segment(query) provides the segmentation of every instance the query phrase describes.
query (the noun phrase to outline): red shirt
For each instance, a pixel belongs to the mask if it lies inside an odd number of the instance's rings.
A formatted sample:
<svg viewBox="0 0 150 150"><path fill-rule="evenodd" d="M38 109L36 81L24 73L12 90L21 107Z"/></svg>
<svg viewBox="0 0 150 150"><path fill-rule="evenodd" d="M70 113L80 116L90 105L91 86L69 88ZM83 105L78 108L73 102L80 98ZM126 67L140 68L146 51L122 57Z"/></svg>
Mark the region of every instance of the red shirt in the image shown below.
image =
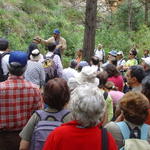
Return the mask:
<svg viewBox="0 0 150 150"><path fill-rule="evenodd" d="M89 128L81 128L77 127L78 125L79 124L74 121L67 123L57 128L49 135L47 140L44 146L43 150L101 150L102 148L102 142L101 131L97 126ZM115 142L110 133L108 133L109 146L108 150L117 150L117 146L116 146Z"/></svg>
<svg viewBox="0 0 150 150"><path fill-rule="evenodd" d="M117 76L109 77L107 81L110 81L114 83L117 88L118 86L118 90L121 91L123 90L123 83L124 83L123 79L121 75Z"/></svg>
<svg viewBox="0 0 150 150"><path fill-rule="evenodd" d="M40 92L36 85L35 85L30 82L28 82L21 77L14 76L10 76L5 82L1 82L0 85L0 130L20 130L24 127L28 120L31 116L34 110L40 109L42 106L42 101Z"/></svg>

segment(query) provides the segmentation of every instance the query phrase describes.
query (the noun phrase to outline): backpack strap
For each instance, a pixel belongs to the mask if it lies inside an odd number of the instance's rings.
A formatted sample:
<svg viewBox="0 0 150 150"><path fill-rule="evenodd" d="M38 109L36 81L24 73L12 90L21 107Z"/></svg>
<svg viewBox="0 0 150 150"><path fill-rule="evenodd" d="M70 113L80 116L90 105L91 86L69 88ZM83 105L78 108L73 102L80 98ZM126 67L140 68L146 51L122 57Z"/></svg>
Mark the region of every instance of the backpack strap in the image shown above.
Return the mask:
<svg viewBox="0 0 150 150"><path fill-rule="evenodd" d="M143 140L147 140L148 135L149 125L145 124L143 124L140 129L141 129L141 139Z"/></svg>
<svg viewBox="0 0 150 150"><path fill-rule="evenodd" d="M103 94L105 100L106 100L108 96L108 92L105 91Z"/></svg>
<svg viewBox="0 0 150 150"><path fill-rule="evenodd" d="M108 141L108 137L106 128L102 128L101 131L102 129L102 150L108 150L109 142Z"/></svg>
<svg viewBox="0 0 150 150"><path fill-rule="evenodd" d="M116 123L119 127L123 136L124 139L129 139L130 135L130 130L126 122L122 121L123 122L118 122ZM149 125L145 124L144 124L140 127L141 133L141 139L143 140L147 140L148 135Z"/></svg>
<svg viewBox="0 0 150 150"><path fill-rule="evenodd" d="M124 139L129 139L130 135L130 131L127 124L123 121L122 122L118 122L115 124L119 126L117 127L119 127Z"/></svg>
<svg viewBox="0 0 150 150"><path fill-rule="evenodd" d="M70 111L66 109L64 109L58 112L48 112L44 110L39 110L35 111L36 113L39 117L41 121L44 120L48 120L48 118L52 118L55 120L53 121L58 121L63 122L64 117L70 113Z"/></svg>

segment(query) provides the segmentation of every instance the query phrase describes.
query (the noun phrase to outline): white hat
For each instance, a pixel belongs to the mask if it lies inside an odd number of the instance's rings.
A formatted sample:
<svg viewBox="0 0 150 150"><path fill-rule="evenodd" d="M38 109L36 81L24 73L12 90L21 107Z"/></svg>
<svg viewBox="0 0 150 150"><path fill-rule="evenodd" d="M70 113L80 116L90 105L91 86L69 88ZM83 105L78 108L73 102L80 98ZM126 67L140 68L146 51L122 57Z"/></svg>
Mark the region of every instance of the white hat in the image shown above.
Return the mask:
<svg viewBox="0 0 150 150"><path fill-rule="evenodd" d="M116 53L118 54L116 55L122 55L123 56L124 55L122 51L120 51Z"/></svg>
<svg viewBox="0 0 150 150"><path fill-rule="evenodd" d="M80 85L81 84L88 82L86 83L92 83L96 85L97 87L99 83L99 81L97 77L96 79L97 73L97 71L93 68L89 66L85 66L79 74L77 78L76 78Z"/></svg>
<svg viewBox="0 0 150 150"><path fill-rule="evenodd" d="M38 61L42 58L41 57L40 53L38 49L34 49L31 53L30 58L30 60Z"/></svg>
<svg viewBox="0 0 150 150"><path fill-rule="evenodd" d="M150 57L145 57L147 58L141 58L145 63L146 64L150 66Z"/></svg>

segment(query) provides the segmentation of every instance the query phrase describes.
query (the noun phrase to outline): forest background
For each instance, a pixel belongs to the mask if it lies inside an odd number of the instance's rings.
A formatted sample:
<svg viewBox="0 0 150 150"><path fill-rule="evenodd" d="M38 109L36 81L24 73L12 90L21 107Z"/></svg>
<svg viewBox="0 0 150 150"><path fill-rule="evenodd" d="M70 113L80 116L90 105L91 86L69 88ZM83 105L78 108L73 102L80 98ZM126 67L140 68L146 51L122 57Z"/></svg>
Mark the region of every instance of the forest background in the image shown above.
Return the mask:
<svg viewBox="0 0 150 150"><path fill-rule="evenodd" d="M10 42L10 49L15 50L20 50L27 51L28 46L34 37L38 35L45 39L49 38L52 34L53 29L57 28L61 31L61 35L66 39L68 47L63 58L64 67L65 65L66 67L71 58L75 58L75 54L76 50L83 47L84 30L85 20L85 0L21 0L0 0L0 37L7 38ZM103 44L106 51L107 52L113 49L120 51L121 49L126 55L132 47L136 47L140 57L142 54L144 49L150 49L150 11L149 13L150 6L150 2L147 3L148 9L146 12L146 0L122 0L122 2L113 9L110 6L110 0L106 0L105 3L103 0L103 3L99 2L97 9L96 37L95 47L99 43ZM46 52L43 45L39 45L41 53L45 53ZM130 18L130 24L128 23Z"/></svg>

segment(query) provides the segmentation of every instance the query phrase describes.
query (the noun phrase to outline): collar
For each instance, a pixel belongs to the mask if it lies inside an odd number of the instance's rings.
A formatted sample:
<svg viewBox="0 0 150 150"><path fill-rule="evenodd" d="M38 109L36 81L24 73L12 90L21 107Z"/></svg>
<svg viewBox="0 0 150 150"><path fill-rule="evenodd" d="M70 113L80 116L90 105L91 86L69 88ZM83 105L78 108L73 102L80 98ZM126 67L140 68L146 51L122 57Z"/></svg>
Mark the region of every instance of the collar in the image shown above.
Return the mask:
<svg viewBox="0 0 150 150"><path fill-rule="evenodd" d="M11 75L7 78L10 79L19 79L23 80L25 78L23 76L19 76Z"/></svg>
<svg viewBox="0 0 150 150"><path fill-rule="evenodd" d="M76 127L85 129L92 128L101 128L102 127L102 123L99 123L98 125L86 128L82 127L80 123L79 123L75 120L65 123L63 123L62 126L67 126L65 125L70 126L76 126Z"/></svg>

